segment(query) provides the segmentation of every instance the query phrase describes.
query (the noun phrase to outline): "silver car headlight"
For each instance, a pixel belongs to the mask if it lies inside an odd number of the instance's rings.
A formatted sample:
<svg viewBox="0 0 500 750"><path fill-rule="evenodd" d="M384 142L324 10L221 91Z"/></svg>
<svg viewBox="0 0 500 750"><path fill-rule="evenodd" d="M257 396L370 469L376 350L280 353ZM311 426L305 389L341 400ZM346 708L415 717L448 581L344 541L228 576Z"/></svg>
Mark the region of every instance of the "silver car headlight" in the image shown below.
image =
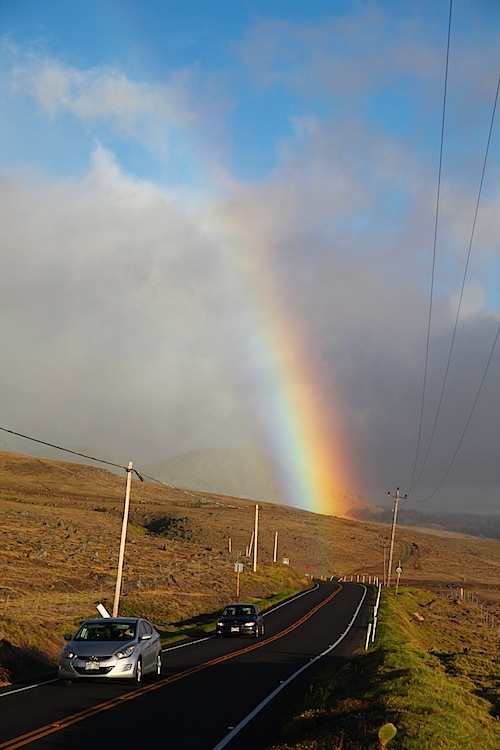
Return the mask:
<svg viewBox="0 0 500 750"><path fill-rule="evenodd" d="M120 659L127 658L131 656L135 651L137 647L136 645L130 645L126 647L116 652L115 651L115 656Z"/></svg>
<svg viewBox="0 0 500 750"><path fill-rule="evenodd" d="M65 658L71 659L77 656L76 652L72 651L69 645L63 648L62 652L62 656Z"/></svg>
<svg viewBox="0 0 500 750"><path fill-rule="evenodd" d="M252 627L256 626L256 622L254 621L249 621L244 624L244 627Z"/></svg>
<svg viewBox="0 0 500 750"><path fill-rule="evenodd" d="M220 621L216 623L216 627L222 627L224 626L224 622L220 622Z"/></svg>

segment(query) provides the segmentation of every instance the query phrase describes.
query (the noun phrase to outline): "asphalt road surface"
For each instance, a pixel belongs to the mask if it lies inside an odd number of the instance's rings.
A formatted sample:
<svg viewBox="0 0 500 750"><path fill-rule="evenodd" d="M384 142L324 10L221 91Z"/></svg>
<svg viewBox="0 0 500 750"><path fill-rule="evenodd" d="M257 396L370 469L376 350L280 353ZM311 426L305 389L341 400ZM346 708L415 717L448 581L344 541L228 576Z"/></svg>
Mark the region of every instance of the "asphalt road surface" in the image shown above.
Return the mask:
<svg viewBox="0 0 500 750"><path fill-rule="evenodd" d="M160 677L148 678L138 686L109 681L61 683L55 679L36 686L14 686L0 690L0 750L29 747L33 750L68 748L75 750L92 747L133 749L161 745L177 750L262 750L279 742L281 727L302 697L315 673L329 664L340 664L347 655L364 643L371 602L367 588L360 583L325 583L270 610L264 617L265 635L259 638L206 638L166 649L163 655L163 669Z"/></svg>

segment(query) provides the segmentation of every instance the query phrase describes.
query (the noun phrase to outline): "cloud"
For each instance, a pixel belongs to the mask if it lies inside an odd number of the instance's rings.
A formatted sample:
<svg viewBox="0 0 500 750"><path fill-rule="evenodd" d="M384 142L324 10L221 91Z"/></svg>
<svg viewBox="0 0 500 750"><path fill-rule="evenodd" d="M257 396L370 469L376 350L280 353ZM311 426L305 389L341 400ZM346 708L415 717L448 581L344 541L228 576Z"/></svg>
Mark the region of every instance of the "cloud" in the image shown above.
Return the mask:
<svg viewBox="0 0 500 750"><path fill-rule="evenodd" d="M81 180L68 180L30 188L6 180L1 187L3 236L9 239L2 284L2 313L10 324L3 329L2 344L13 353L2 376L9 391L15 378L25 394L22 404L11 403L11 419L17 423L20 411L32 414L35 423L46 421L51 413L59 417L50 424L67 420L69 432L79 429L78 419L96 436L107 436L108 428L101 429L101 422L115 425L108 429L117 437L117 425L126 426L125 402L148 404L139 429L131 425L126 436L141 436L150 445L167 424L172 428L171 442L182 446L178 426L169 419L185 407L183 417L189 425L189 411L196 415L196 431L205 432L204 412L224 382L221 357L227 357L225 327L230 330L238 316L229 275L221 265L216 251L199 230L197 218L167 193L125 176L104 148L96 148L90 172ZM231 390L223 387L224 399L231 403ZM149 437L143 431L150 418ZM69 427L74 414L78 420Z"/></svg>
<svg viewBox="0 0 500 750"><path fill-rule="evenodd" d="M60 444L94 442L110 453L147 462L209 445L255 444L259 439L258 415L270 397L267 371L277 365L284 352L261 349L267 326L300 326L304 352L311 351L331 380L338 428L370 479L360 481L363 489L392 481L395 470L409 476L415 448L425 349L425 332L429 287L416 272L431 260L422 258L422 237L414 231L412 211L390 232L375 219L384 213L385 193L391 181L401 181L400 163L409 163L409 154L384 162L384 168L366 175L362 164L389 147L377 138L352 133L348 154L360 153L354 170L342 169L344 138L331 139L325 127L295 159L287 162L265 186L233 185L231 195L190 202L149 182L128 177L107 150L97 145L88 172L80 179L32 183L4 180L0 189L1 221L6 250L1 288L2 350L11 352L0 374L3 393L22 392L22 400L10 399L3 414L8 426ZM492 335L492 320L482 308L466 304L470 325L460 332L461 368L470 375L465 383L455 383L446 404L446 431L436 443L441 460L432 470L432 482L437 482L468 416L463 402L471 404ZM455 307L446 294L435 302L428 399L436 407ZM429 177L413 163L407 193L424 224L432 226L432 210L419 188ZM478 439L472 462L481 467L494 448ZM494 410L480 417L485 436L494 435ZM367 217L353 235L353 228L360 205ZM428 436L432 409L424 427Z"/></svg>
<svg viewBox="0 0 500 750"><path fill-rule="evenodd" d="M70 122L82 126L89 137L79 142L87 167L69 177L51 176L42 163L25 171L5 170L0 185L0 219L3 267L0 282L0 346L7 355L0 370L5 426L62 445L90 444L125 461L152 463L188 450L217 445L266 444L274 413L269 383L284 371L292 341L311 372L320 372L326 389L311 395L319 412L335 425L355 466L356 490L376 501L411 478L419 428L433 255L438 143L426 113L436 122L442 76L434 25L423 42L414 43L416 21L390 22L380 9L315 27L263 20L235 48L247 69L174 73L164 85L131 80L121 68L74 68L55 58L8 46L11 75L2 77L14 101L33 100L55 142ZM442 414L421 483L420 498L433 491L444 475L470 414L498 326L496 240L499 228L500 203L491 167L474 235L470 271ZM483 128L467 158L445 172L439 227L426 399L418 470L428 444L445 371L478 191L477 155L484 152ZM235 88L238 76L254 91L268 88L294 100L286 109L291 129L272 131L273 153L263 178L246 183L230 170L231 128L223 116L236 113L249 90ZM495 498L498 401L495 390L499 364L496 350L442 501L467 503L472 487L480 488L485 506ZM128 151L140 144L186 173L185 154L194 155L202 187L156 180L143 168L134 171ZM454 59L455 70L468 69L462 101L470 95L491 118L491 91L484 80L472 91L474 76L486 68L485 57ZM387 106L386 89L405 83L412 85L412 117L402 128ZM314 388L294 373L297 394ZM200 101L194 95L204 82L208 85Z"/></svg>
<svg viewBox="0 0 500 750"><path fill-rule="evenodd" d="M9 71L4 77L4 86L16 97L28 97L36 104L38 111L53 124L68 117L88 130L105 129L121 139L134 141L149 149L153 149L164 158L170 151L181 130L191 127L198 117L191 101L192 75L186 70L180 70L173 73L161 84L132 81L121 69L105 66L98 66L87 69L78 69L40 50L25 51L14 44L12 40L4 37L2 45L5 70Z"/></svg>

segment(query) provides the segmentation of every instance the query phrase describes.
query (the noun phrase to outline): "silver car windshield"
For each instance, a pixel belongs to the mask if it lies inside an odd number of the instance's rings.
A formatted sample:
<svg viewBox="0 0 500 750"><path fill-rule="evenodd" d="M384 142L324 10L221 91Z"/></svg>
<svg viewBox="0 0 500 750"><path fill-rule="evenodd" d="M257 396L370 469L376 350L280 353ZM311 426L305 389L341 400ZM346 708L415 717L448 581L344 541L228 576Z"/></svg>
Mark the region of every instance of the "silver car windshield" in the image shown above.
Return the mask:
<svg viewBox="0 0 500 750"><path fill-rule="evenodd" d="M106 625L96 624L86 624L82 626L75 636L75 640L80 641L105 641L130 640L135 637L135 627L133 624L121 623L119 624Z"/></svg>

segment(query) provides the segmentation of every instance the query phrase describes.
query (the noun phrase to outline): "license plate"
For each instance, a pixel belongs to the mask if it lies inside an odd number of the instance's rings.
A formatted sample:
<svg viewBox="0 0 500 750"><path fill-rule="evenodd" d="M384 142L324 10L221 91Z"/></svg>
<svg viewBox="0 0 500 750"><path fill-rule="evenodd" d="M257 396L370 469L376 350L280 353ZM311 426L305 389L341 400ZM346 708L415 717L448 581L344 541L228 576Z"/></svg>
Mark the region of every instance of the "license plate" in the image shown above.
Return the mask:
<svg viewBox="0 0 500 750"><path fill-rule="evenodd" d="M95 661L87 661L85 665L85 670L88 671L98 670L100 666L99 662Z"/></svg>
<svg viewBox="0 0 500 750"><path fill-rule="evenodd" d="M231 632L234 632L239 633L240 629L239 627L233 627L235 626L231 627Z"/></svg>

